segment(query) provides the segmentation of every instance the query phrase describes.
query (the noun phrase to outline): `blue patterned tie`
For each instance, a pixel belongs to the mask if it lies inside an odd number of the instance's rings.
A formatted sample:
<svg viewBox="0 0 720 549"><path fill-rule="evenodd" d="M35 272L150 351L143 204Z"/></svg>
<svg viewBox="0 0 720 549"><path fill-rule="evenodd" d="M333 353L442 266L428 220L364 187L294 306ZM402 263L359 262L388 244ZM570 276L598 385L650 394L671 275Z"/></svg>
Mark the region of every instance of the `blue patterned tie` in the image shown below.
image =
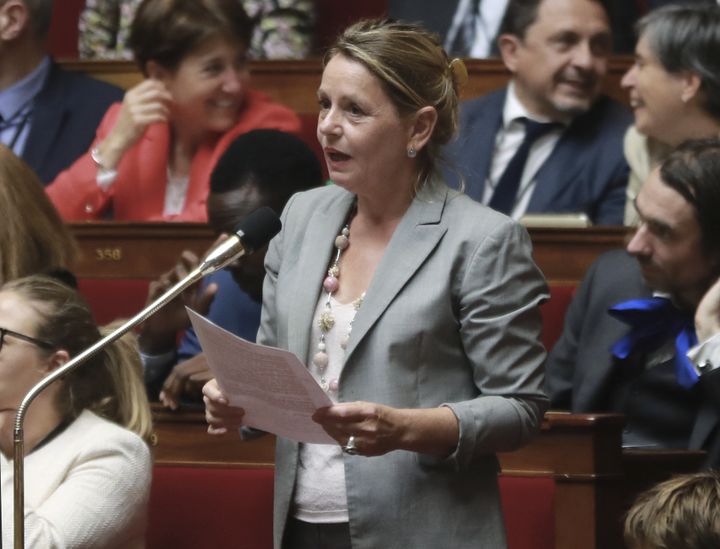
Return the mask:
<svg viewBox="0 0 720 549"><path fill-rule="evenodd" d="M518 119L526 126L525 136L523 141L510 161L497 184L488 205L492 208L509 215L513 208L530 150L535 141L543 135L559 127L558 123L551 122L547 123L536 122L525 118Z"/></svg>
<svg viewBox="0 0 720 549"><path fill-rule="evenodd" d="M654 297L652 298L630 300L617 304L609 309L609 314L632 327L629 334L617 341L612 348L612 354L619 359L625 359L635 350L645 352L657 349L670 338L675 338L676 353L674 358L677 383L689 390L698 380L698 375L686 355L688 350L697 343L692 314L681 312L668 298Z"/></svg>

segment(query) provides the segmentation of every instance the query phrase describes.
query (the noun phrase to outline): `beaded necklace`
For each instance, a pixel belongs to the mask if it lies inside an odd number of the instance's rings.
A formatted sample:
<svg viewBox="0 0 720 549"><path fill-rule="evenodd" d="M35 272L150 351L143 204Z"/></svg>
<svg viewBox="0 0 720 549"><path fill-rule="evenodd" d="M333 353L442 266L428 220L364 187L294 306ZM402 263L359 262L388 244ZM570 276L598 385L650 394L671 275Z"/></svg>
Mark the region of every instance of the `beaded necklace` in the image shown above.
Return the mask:
<svg viewBox="0 0 720 549"><path fill-rule="evenodd" d="M336 249L334 260L328 270L322 285L326 294L324 308L318 318L318 326L320 330L320 336L316 352L312 359L312 363L317 369L320 379L320 387L327 392L336 392L338 388L338 379L327 380L326 373L329 362L326 345L326 334L335 326L335 318L332 308L331 299L333 295L339 288L340 260L342 254L348 247L350 243L349 238L350 234L349 225L354 213L354 207L345 225L335 240L334 245ZM349 339L354 319L350 320L348 332L341 341L341 349L346 349ZM361 306L365 295L365 291L352 303L355 314Z"/></svg>

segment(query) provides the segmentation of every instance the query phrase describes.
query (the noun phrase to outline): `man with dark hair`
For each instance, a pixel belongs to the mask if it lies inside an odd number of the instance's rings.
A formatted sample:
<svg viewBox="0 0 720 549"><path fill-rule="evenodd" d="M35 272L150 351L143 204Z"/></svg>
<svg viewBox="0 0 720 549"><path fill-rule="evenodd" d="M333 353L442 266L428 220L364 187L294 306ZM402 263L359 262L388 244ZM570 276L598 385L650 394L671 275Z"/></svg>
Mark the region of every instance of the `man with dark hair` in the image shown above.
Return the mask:
<svg viewBox="0 0 720 549"><path fill-rule="evenodd" d="M224 269L206 277L202 284L174 302L144 323L140 333L140 347L145 359L146 381L153 397L160 388L160 401L172 408L177 408L181 396L199 397L201 387L210 377L198 340L188 321L184 308L185 303L200 312L207 311L207 317L216 324L250 341L254 341L258 330L262 299L262 286L265 273L263 262L267 246L246 257L240 258ZM212 172L207 207L210 226L220 235L231 233L242 219L259 207L269 206L279 213L293 194L323 184L322 171L318 159L305 143L295 136L277 130L261 129L242 134L224 152ZM185 251L175 267L151 285L148 301L155 299L197 265L198 259L192 252ZM179 346L175 345L177 332L186 329Z"/></svg>
<svg viewBox="0 0 720 549"><path fill-rule="evenodd" d="M580 413L609 411L625 413L627 423L622 442L627 446L653 446L708 450L707 466L720 466L720 283L720 174L720 140L690 141L671 153L662 165L652 171L635 201L640 223L625 252L617 250L601 256L590 269L567 312L563 334L549 355L546 367L546 387L553 407Z"/></svg>
<svg viewBox="0 0 720 549"><path fill-rule="evenodd" d="M459 138L450 150L450 158L463 177L468 195L518 220L527 213L585 213L595 224L622 224L628 169L622 150L623 135L631 120L629 110L600 94L612 41L607 15L600 0L510 0L498 42L503 61L513 76L507 88L465 103L461 110Z"/></svg>
<svg viewBox="0 0 720 549"><path fill-rule="evenodd" d="M0 141L25 160L45 184L51 182L59 172L66 168L88 149L95 135L95 131L106 110L113 102L122 100L123 92L118 88L77 73L64 71L47 55L46 46L53 5L52 0L0 0Z"/></svg>

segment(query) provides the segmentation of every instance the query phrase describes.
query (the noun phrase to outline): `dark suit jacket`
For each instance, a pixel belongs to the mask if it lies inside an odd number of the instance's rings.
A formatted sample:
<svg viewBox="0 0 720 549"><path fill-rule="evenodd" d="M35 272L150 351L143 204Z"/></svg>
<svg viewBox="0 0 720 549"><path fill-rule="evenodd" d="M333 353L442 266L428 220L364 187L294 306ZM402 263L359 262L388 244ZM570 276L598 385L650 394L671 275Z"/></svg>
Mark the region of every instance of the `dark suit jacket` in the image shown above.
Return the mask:
<svg viewBox="0 0 720 549"><path fill-rule="evenodd" d="M103 116L111 104L122 100L123 92L120 88L88 77L80 73L65 71L53 61L46 82L36 99L33 110L30 129L22 157L46 184L54 180L57 174L66 168L88 150L94 138L96 130Z"/></svg>
<svg viewBox="0 0 720 549"><path fill-rule="evenodd" d="M628 326L607 313L608 308L622 301L650 296L652 292L644 285L637 261L621 249L603 255L590 268L566 314L563 334L549 355L546 366L546 388L553 409L566 409L576 413L625 411L612 408L613 397L619 389L621 369L638 367L644 370L643 357L637 356L629 363L613 358L610 351L612 345L629 331ZM627 406L637 412L653 434L663 445L674 446L673 441L677 440L675 429L680 417L686 418L691 426L691 432L682 433L689 448L708 450L708 465L720 466L720 370L702 376L699 383L689 391L666 381L663 391L631 393ZM652 368L665 368L675 379L671 355L666 362Z"/></svg>
<svg viewBox="0 0 720 549"><path fill-rule="evenodd" d="M623 154L623 139L626 129L632 122L632 115L625 107L607 97L601 97L588 112L576 118L563 134L550 155L537 174L537 184L529 203L527 213L560 213L585 212L594 224L622 225L626 197L625 193L629 170ZM449 147L448 156L451 163L465 178L465 191L472 199L481 200L491 164L497 133L501 128L506 89L463 103L460 120L460 137Z"/></svg>

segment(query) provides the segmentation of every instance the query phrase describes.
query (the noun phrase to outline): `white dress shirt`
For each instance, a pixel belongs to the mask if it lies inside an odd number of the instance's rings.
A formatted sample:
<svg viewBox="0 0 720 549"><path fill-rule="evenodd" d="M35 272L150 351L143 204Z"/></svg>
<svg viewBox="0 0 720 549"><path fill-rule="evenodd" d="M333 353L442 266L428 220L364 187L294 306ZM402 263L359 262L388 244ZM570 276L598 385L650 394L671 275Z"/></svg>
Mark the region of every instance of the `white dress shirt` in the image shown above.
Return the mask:
<svg viewBox="0 0 720 549"><path fill-rule="evenodd" d="M525 134L525 125L519 119L526 118L539 122L550 122L550 120L531 116L520 102L515 92L514 85L511 81L507 91L503 113L503 123L497 135L489 175L485 183L482 200L483 204L489 204L498 183L509 163L523 142ZM560 126L538 138L530 149L521 180L515 204L510 216L517 221L525 214L532 195L536 187L536 174L550 155L562 135L564 128Z"/></svg>

